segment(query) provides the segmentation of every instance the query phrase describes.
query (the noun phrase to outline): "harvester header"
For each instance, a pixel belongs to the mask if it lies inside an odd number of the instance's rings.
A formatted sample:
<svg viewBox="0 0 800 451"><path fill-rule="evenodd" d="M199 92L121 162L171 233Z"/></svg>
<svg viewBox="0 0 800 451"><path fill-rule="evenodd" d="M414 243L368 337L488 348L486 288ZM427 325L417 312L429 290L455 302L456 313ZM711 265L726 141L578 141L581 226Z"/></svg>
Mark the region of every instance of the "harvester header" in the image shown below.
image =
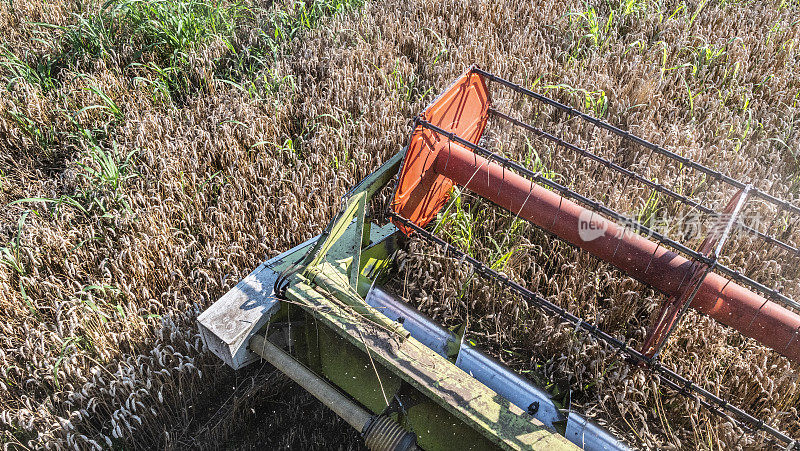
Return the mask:
<svg viewBox="0 0 800 451"><path fill-rule="evenodd" d="M341 211L320 235L264 263L198 318L206 346L235 369L264 358L302 386L363 434L367 448L378 450L443 449L628 449L624 442L513 370L483 353L465 337L440 326L384 286L409 235L425 240L488 280L504 286L543 313L612 348L632 364L647 368L655 379L748 430L766 434L772 442L794 447L793 438L662 364L659 356L690 307L756 340L796 363L800 358L800 304L775 286L789 279L768 274L749 275L726 260L725 252L737 238L752 240L792 259L800 256L794 226L800 217L797 206L582 112L473 66L457 79L417 117L407 146L355 186L345 197ZM642 342L616 337L435 234L432 225L453 200L456 186L507 210L515 219L526 220L555 238L583 250L664 294L663 302ZM670 209L686 208L704 215L713 226L694 248L689 240L672 238L641 218L615 210L608 198L631 185L653 193L650 198L663 198ZM600 194L570 181L570 172L554 178L545 165L530 169L505 154L502 136L528 136L558 151L576 167L592 164L621 178ZM601 131L627 149L621 161L581 146L508 110L520 103L534 103L534 121L543 116ZM654 155L677 172L685 171L718 188L718 195L673 188L649 177L645 168ZM750 207L779 216L779 223L746 225L742 215ZM369 213L377 194L393 188L393 195L385 211ZM512 97L493 103L490 87L509 91Z"/></svg>

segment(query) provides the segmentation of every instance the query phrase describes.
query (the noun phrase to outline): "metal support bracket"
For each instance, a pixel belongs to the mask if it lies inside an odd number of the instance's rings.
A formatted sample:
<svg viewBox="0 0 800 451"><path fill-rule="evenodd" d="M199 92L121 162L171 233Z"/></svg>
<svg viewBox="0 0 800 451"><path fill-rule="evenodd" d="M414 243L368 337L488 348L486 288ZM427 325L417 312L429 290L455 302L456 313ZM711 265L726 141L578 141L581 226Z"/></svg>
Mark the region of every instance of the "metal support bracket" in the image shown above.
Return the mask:
<svg viewBox="0 0 800 451"><path fill-rule="evenodd" d="M643 354L652 359L657 359L671 334L693 301L706 276L712 272L737 219L743 207L747 200L751 185L747 185L736 194L729 202L722 214L718 215L715 224L700 246L698 252L707 258L711 263L706 263L696 259L692 261L692 270L689 275L689 283L685 285L678 295L671 297L664 302L658 317L647 336L642 348Z"/></svg>

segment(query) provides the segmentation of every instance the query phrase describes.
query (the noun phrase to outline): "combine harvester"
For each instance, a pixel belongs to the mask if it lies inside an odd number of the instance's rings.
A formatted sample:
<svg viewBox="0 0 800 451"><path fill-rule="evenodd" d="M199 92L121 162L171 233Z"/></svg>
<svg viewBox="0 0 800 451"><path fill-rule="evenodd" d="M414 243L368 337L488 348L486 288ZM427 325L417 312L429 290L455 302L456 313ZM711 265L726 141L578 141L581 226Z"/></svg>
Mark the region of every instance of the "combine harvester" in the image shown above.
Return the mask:
<svg viewBox="0 0 800 451"><path fill-rule="evenodd" d="M264 263L197 318L206 346L234 369L264 358L362 433L367 447L374 450L441 449L627 449L623 443L579 413L559 404L546 392L434 322L382 287L405 235L417 235L488 280L504 286L543 312L608 345L632 364L649 368L654 378L753 433L766 434L777 446L795 447L792 438L661 364L658 356L685 311L692 307L796 362L800 359L800 319L797 303L787 295L721 262L720 257L730 237L739 232L797 258L798 248L789 238L794 222L777 234L744 225L739 217L749 202L779 218L800 217L798 207L583 113L473 66L417 117L408 146L359 183L345 196L343 209L320 235ZM606 332L498 272L431 232L429 225L446 205L456 184L615 267L664 294L664 303L643 344L637 346ZM575 161L592 162L634 184L710 217L715 225L697 250L621 214L608 206L486 148L489 144L487 126L511 128L571 154ZM630 169L636 165L617 163L494 108L488 88L489 84L554 112L552 117L581 122L631 146L638 146L680 171L692 171L731 196L716 210ZM388 208L370 215L370 202L386 188L394 190Z"/></svg>

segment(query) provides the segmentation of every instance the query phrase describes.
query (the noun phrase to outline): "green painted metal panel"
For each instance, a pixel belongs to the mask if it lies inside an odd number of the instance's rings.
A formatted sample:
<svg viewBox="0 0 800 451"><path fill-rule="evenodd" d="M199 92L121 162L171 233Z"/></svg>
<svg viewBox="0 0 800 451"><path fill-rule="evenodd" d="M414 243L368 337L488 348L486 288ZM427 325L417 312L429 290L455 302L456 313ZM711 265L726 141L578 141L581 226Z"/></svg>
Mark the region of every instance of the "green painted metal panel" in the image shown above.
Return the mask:
<svg viewBox="0 0 800 451"><path fill-rule="evenodd" d="M322 375L348 393L356 400L374 413L378 414L382 412L392 400L400 387L401 379L381 365L377 364L370 360L368 355L354 346L345 339L326 327L319 325L316 337L316 344L319 350Z"/></svg>
<svg viewBox="0 0 800 451"><path fill-rule="evenodd" d="M365 303L364 297L374 278L386 268L394 250L391 235L397 231L391 224L367 227L365 219L366 206L373 195L389 181L399 167L404 153L400 153L366 178L348 194L344 208L309 252L285 294L291 302L300 305L308 314L301 355L306 356L310 365L375 413L382 411L403 381L415 390L420 399L401 421L420 435L420 445L428 449L483 449L490 444L505 449L575 449L571 443L461 370L452 363L410 336L407 330Z"/></svg>
<svg viewBox="0 0 800 451"><path fill-rule="evenodd" d="M312 314L363 352L369 349L374 361L387 368L444 409L503 449L575 449L564 437L550 430L525 412L508 402L445 359L413 338L399 340L391 333L364 319L347 306L330 301L331 294L325 294L305 283L299 282L288 288L287 295L292 301L304 306Z"/></svg>
<svg viewBox="0 0 800 451"><path fill-rule="evenodd" d="M495 444L475 430L468 427L464 423L440 406L430 401L412 406L408 411L404 424L418 436L417 442L419 446L428 451L478 451L498 448Z"/></svg>

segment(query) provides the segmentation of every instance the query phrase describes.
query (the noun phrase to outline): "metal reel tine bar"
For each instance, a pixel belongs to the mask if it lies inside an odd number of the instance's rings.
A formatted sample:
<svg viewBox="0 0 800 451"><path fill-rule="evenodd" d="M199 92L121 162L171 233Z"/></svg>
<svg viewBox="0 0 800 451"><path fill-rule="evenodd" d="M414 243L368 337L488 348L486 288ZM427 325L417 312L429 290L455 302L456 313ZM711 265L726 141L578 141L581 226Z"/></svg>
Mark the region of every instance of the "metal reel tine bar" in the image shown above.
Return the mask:
<svg viewBox="0 0 800 451"><path fill-rule="evenodd" d="M800 329L800 315L777 304L800 310L800 303L776 289L720 262L734 227L793 254L798 254L797 246L784 241L785 237L750 227L741 220L742 210L750 198L773 204L800 220L800 208L694 161L646 141L614 126L474 67L467 74L477 74L489 81L513 89L515 95L523 94L566 113L570 119L587 121L576 129L580 140L608 139L608 132L621 138L617 148L630 142L643 146L646 152L635 152L636 158L646 158L645 169L637 162L615 162L604 143L583 147L490 106L482 104L481 117L470 119L477 125L491 117L513 126L500 129L511 134L512 151L517 151L518 129L569 153L564 159L580 168L580 177L573 182L554 179L514 161L504 145L495 143L495 137L482 141L472 133L462 133L422 116L416 125L437 135L436 144L447 151L431 150L431 161L426 163L453 186L460 186L512 213L511 227L519 217L575 246L616 267L668 296L642 350L633 349L625 343L532 292L425 230L426 223L416 223L398 209L392 212L395 224L444 247L447 253L470 263L476 272L494 283L500 282L544 310L599 338L616 349L624 349L632 360L645 363L665 380L691 389L705 405L735 417L744 424L765 430L780 440L787 437L684 378L664 369L657 361L664 345L690 306L735 329L795 361L800 360L800 351L790 347ZM699 214L715 223L715 227L696 251L682 235L676 240L667 235L676 235L672 226L667 229L637 217L632 218L617 211L616 195L626 195L612 190L619 176L626 188L632 179L648 191L636 190L636 198L647 196L642 210L650 213L652 201L659 221L662 209ZM654 164L665 172L674 172L670 164L678 166L681 184L686 183L688 171L712 183L716 181L735 188L737 193L722 212L703 203L716 196L698 196L696 191L686 191L645 176L656 153L664 159ZM594 172L596 180L604 168L614 174L608 187L594 194L606 193L599 199L593 197L584 181ZM569 128L562 135L571 137L574 129ZM583 234L585 225L591 236ZM507 231L503 246L511 235Z"/></svg>
<svg viewBox="0 0 800 451"><path fill-rule="evenodd" d="M620 223L632 223L639 232L654 239L660 244L666 245L678 252L696 260L711 263L707 257L651 228L646 226L611 209L599 202L587 197L556 182L536 174L512 160L502 157L487 149L477 145L422 119L420 125L443 135L452 141L474 151L473 156L477 164L478 154L501 165L505 165L521 174L558 192L563 196L569 199L574 199L588 208L603 214ZM744 284L753 289L763 293L772 300L800 310L800 303L779 292L764 285L741 273L721 264L717 264L717 269L724 275ZM751 194L756 191L753 187Z"/></svg>
<svg viewBox="0 0 800 451"><path fill-rule="evenodd" d="M746 184L723 174L719 171L707 167L688 158L666 149L599 119L540 94L536 93L510 81L476 67L473 71L505 87L512 89L565 112L571 116L577 117L614 134L643 146L667 157L676 162L692 168L698 171L711 176L736 188L743 189ZM752 188L752 196L761 198L777 205L782 205L796 214L800 214L800 207L773 196L756 188Z"/></svg>
<svg viewBox="0 0 800 451"><path fill-rule="evenodd" d="M719 213L695 200L674 191L661 184L654 182L597 155L563 140L500 111L490 108L488 114L505 120L555 144L594 160L643 184L660 193L665 194L693 208L717 218ZM777 290L768 287L741 273L718 263L717 268L721 273L762 293L772 300L800 310L800 304ZM712 170L662 148L649 143L644 147L651 150L649 158L655 153L664 155L686 166L700 170L714 180L725 182L741 190L747 186L743 183L733 180L718 171ZM790 253L795 257L800 257L800 249L777 238L739 222L738 227L747 232L752 233L761 239ZM653 231L639 223L632 221L636 225L636 229L648 235L695 260L704 260L703 256L699 256L687 251L688 248ZM791 211L800 211L800 208L794 207L789 203L773 197L752 187L749 188L750 196L757 197ZM582 196L566 196L578 200L595 210L599 210L620 222L626 223L632 220L608 209L596 209L592 204L597 202L583 202ZM502 85L527 94L525 89L476 68L477 73L486 74L489 79ZM617 129L620 133L615 132L607 127L603 127L626 139L642 140L629 133ZM599 125L593 121L604 123L574 110L573 117L588 117L594 120L588 122ZM551 100L537 94L533 98L541 97L547 99L544 103L555 106ZM573 110L564 105L562 109ZM800 223L800 214L796 219ZM728 179L735 181L731 184ZM701 166L702 170L695 166Z"/></svg>
<svg viewBox="0 0 800 451"><path fill-rule="evenodd" d="M584 320L536 293L529 290L502 274L490 268L475 258L470 256L451 244L394 212L388 214L399 222L414 230L423 239L443 249L446 253L461 261L469 263L479 275L493 281L500 282L547 313L558 317L578 330L584 331L594 338L625 354L633 363L642 364L649 368L660 381L679 391L684 390L715 413L729 418L737 424L752 427L756 430L765 432L777 440L786 444L795 442L787 435L701 387L639 351L627 345L624 340L617 339L595 325Z"/></svg>

